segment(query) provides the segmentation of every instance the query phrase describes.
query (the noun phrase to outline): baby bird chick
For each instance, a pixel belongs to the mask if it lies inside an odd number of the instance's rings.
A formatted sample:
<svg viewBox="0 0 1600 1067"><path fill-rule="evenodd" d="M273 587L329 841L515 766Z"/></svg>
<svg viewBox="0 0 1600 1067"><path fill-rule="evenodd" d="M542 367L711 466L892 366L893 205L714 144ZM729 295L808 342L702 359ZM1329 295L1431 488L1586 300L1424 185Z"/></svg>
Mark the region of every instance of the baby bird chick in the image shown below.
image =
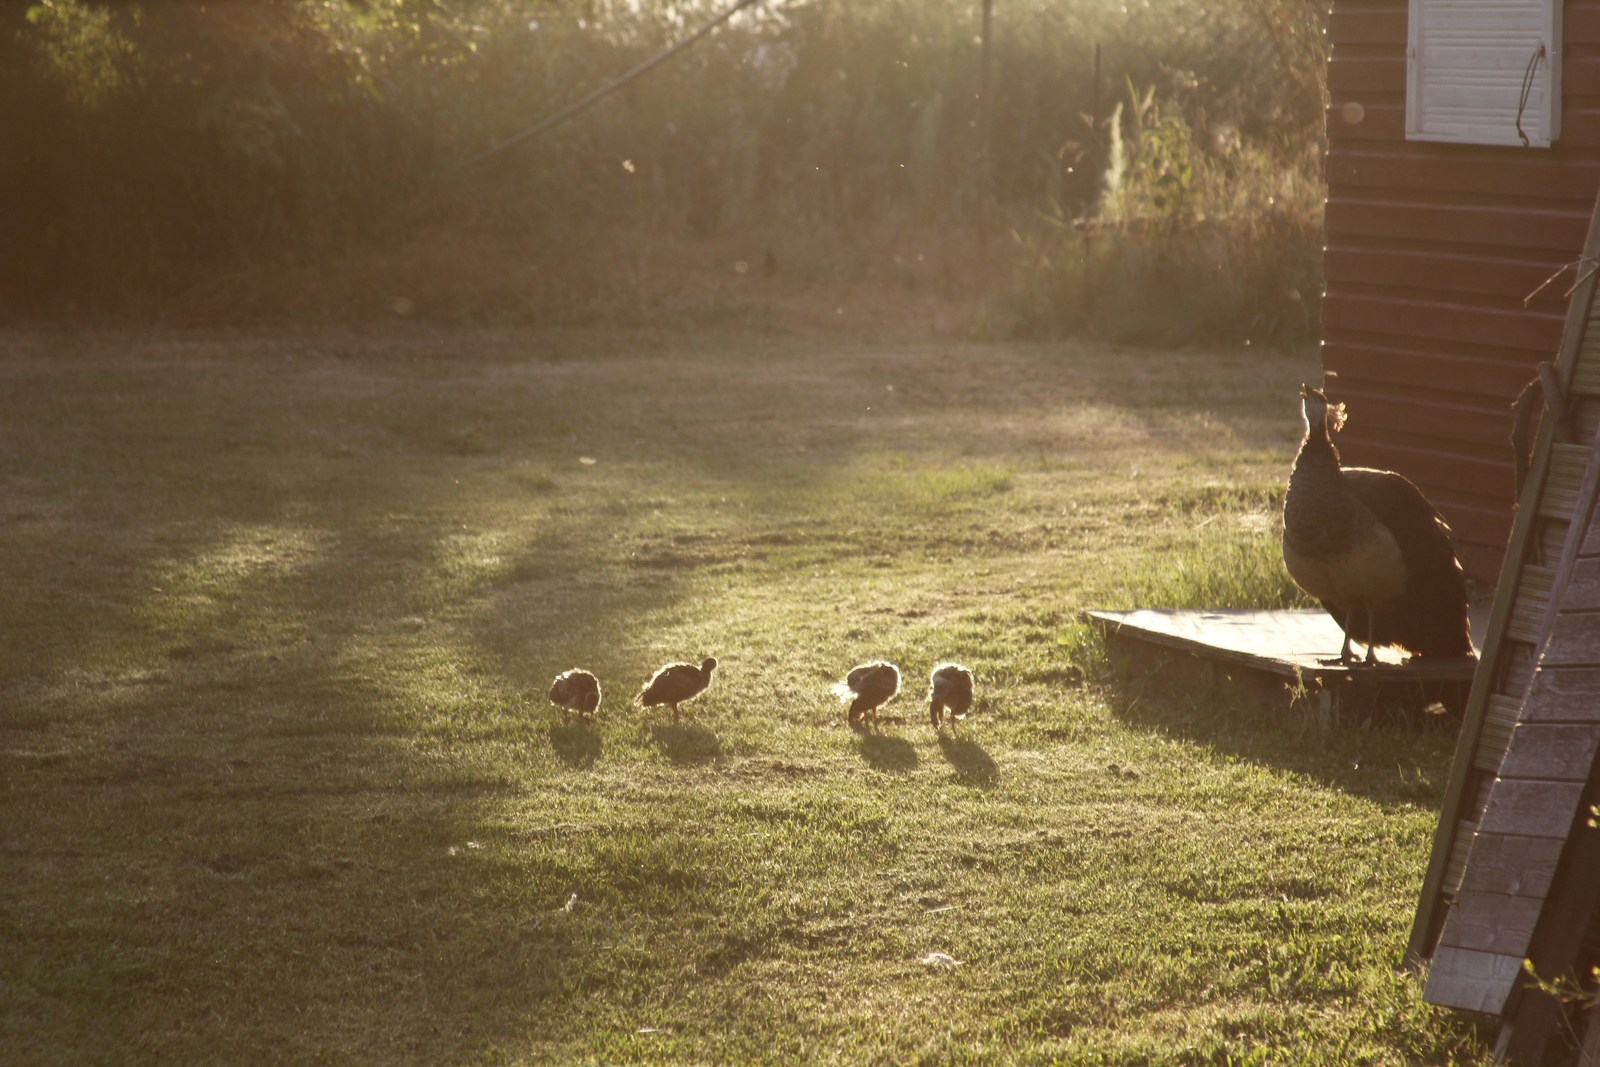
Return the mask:
<svg viewBox="0 0 1600 1067"><path fill-rule="evenodd" d="M549 701L563 710L563 723L569 722L571 712L577 712L584 717L592 716L601 702L602 694L597 678L593 673L582 669L571 669L557 676L549 690Z"/></svg>
<svg viewBox="0 0 1600 1067"><path fill-rule="evenodd" d="M895 665L885 662L872 662L855 667L848 674L845 681L832 685L832 692L842 700L851 701L847 715L848 722L853 728L869 715L873 726L877 726L877 710L898 693L900 686L900 673Z"/></svg>
<svg viewBox="0 0 1600 1067"><path fill-rule="evenodd" d="M672 708L674 722L680 722L678 705L700 694L709 686L713 670L717 667L718 661L713 657L707 657L699 667L689 663L674 663L661 667L635 699L637 703L645 708L667 704Z"/></svg>
<svg viewBox="0 0 1600 1067"><path fill-rule="evenodd" d="M958 664L946 663L938 666L931 673L928 697L931 720L936 729L940 728L947 713L953 730L955 721L964 718L972 705L973 697L973 678L970 669Z"/></svg>

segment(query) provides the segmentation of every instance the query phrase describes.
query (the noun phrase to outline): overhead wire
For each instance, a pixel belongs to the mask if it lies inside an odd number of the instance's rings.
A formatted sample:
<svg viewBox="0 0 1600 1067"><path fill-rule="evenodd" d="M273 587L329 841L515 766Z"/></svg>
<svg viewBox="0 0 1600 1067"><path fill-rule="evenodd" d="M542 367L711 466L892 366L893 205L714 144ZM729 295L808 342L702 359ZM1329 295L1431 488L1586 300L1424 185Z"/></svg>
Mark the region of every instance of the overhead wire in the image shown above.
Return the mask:
<svg viewBox="0 0 1600 1067"><path fill-rule="evenodd" d="M555 126L581 112L701 39L742 10L760 2L760 0L738 0L731 7L686 38L633 68L624 74L553 115L457 165L453 170L459 172L497 155Z"/></svg>

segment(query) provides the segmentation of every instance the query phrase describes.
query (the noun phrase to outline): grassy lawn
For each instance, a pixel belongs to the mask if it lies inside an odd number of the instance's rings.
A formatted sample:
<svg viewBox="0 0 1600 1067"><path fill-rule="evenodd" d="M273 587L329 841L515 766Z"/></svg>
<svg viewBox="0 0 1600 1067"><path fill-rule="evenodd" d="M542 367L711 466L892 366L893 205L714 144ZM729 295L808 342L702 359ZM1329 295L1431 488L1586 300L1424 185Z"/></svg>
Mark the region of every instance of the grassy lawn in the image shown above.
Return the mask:
<svg viewBox="0 0 1600 1067"><path fill-rule="evenodd" d="M589 1062L1234 1064L1481 1063L1484 1037L1459 1017L1428 1007L1399 965L1454 740L1448 726L1291 731L1206 700L1159 699L1118 678L1076 616L1085 607L1275 605L1295 600L1277 555L1275 509L1299 433L1295 387L1316 372L1311 357L1258 352L1150 352L1081 345L873 344L753 338L465 331L327 336L13 335L0 339L0 1060L27 1064L256 1062L501 1063ZM878 736L852 733L827 684L874 657L899 662L907 679ZM723 665L680 726L628 702L657 665L712 655ZM929 669L947 658L974 668L980 701L956 736L934 734L921 701ZM543 696L555 673L588 666L606 689L596 726L565 725Z"/></svg>

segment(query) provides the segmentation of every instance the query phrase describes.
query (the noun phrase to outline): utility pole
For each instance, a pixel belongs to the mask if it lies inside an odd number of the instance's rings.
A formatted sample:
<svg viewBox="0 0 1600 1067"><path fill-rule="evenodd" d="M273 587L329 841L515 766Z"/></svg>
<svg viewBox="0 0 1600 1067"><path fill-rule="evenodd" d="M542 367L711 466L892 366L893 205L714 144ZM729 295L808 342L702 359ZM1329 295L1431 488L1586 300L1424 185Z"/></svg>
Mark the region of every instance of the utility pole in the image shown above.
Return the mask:
<svg viewBox="0 0 1600 1067"><path fill-rule="evenodd" d="M1105 167L1101 146L1100 133L1102 117L1100 91L1102 76L1102 53L1100 43L1096 42L1093 51L1091 98L1091 126L1090 141L1092 158L1096 171L1096 182L1103 176Z"/></svg>
<svg viewBox="0 0 1600 1067"><path fill-rule="evenodd" d="M979 135L978 164L979 236L980 254L987 255L989 220L992 196L991 146L992 142L992 79L991 75L992 15L992 0L982 0L982 15L978 129Z"/></svg>

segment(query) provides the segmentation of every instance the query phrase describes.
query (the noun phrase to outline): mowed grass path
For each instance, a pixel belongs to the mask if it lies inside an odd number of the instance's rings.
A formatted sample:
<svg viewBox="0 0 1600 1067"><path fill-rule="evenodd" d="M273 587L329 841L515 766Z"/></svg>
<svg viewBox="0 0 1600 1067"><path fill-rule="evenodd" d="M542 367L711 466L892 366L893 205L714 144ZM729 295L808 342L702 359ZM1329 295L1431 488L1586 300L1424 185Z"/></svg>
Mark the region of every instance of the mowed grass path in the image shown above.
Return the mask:
<svg viewBox="0 0 1600 1067"><path fill-rule="evenodd" d="M0 1059L8 1063L1479 1063L1482 1035L1420 1001L1418 981L1397 972L1454 739L1447 726L1292 731L1201 699L1158 699L1117 678L1076 615L1088 606L1292 603L1276 552L1276 507L1299 431L1295 390L1316 368L1304 355L1110 350L1092 345L865 344L468 331L364 336L8 335L0 343ZM853 734L827 686L855 662L892 658L907 676L880 736ZM658 664L711 655L723 665L680 729L629 700ZM981 699L957 735L935 736L921 701L930 667L951 658L974 668ZM543 695L557 671L589 666L607 689L596 727L564 726Z"/></svg>

